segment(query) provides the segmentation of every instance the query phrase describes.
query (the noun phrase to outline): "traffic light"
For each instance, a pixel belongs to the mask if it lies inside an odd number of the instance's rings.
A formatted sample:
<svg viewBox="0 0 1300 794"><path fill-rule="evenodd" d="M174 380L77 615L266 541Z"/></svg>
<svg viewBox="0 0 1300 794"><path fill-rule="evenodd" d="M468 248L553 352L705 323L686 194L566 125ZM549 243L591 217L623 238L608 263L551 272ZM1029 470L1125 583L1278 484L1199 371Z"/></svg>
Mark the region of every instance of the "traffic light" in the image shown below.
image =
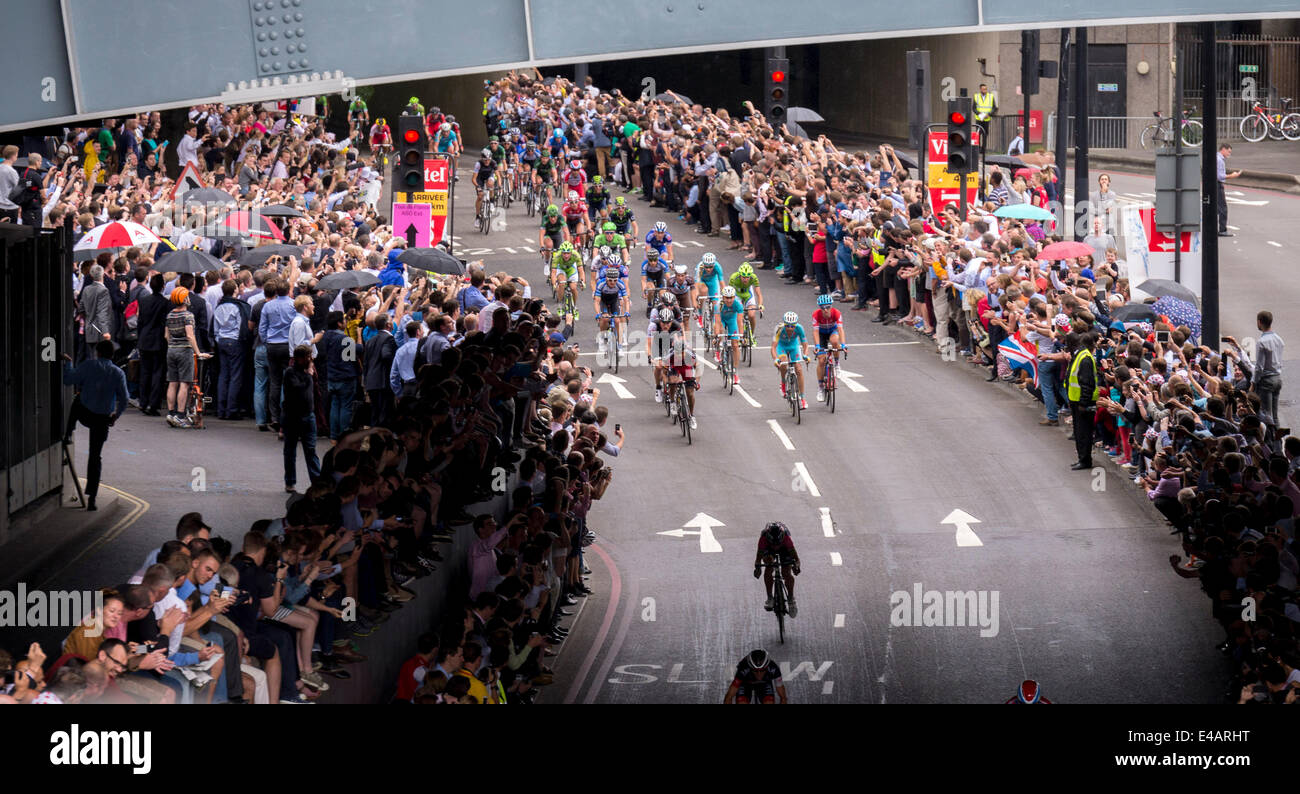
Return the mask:
<svg viewBox="0 0 1300 794"><path fill-rule="evenodd" d="M396 189L408 192L418 192L424 190L424 160L426 148L426 135L422 116L404 115L399 117L399 157L397 167Z"/></svg>
<svg viewBox="0 0 1300 794"><path fill-rule="evenodd" d="M765 115L771 125L778 126L785 121L788 99L789 61L785 57L768 57L766 61L765 84Z"/></svg>
<svg viewBox="0 0 1300 794"><path fill-rule="evenodd" d="M1040 31L1036 30L1022 31L1021 55L1022 59L1021 91L1024 96L1032 96L1039 93L1039 78L1041 74L1040 57Z"/></svg>
<svg viewBox="0 0 1300 794"><path fill-rule="evenodd" d="M947 146L947 171L956 174L965 174L975 172L975 151L971 141L972 101L970 97L959 97L948 101L947 118L948 141Z"/></svg>

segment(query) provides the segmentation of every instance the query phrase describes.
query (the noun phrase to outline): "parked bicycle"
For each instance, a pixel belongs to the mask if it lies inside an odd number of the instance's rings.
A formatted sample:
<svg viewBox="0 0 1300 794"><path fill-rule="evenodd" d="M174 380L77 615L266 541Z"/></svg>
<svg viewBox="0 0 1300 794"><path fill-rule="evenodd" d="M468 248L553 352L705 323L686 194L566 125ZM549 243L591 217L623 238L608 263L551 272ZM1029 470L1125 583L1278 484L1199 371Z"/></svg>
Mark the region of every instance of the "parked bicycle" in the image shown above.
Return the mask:
<svg viewBox="0 0 1300 794"><path fill-rule="evenodd" d="M1173 119L1162 115L1161 111L1157 110L1152 113L1157 120L1145 128L1141 134L1141 144L1144 149L1160 148L1174 145L1175 140L1172 128ZM1181 135L1183 144L1190 147L1200 147L1204 139L1204 131L1201 122L1189 117L1189 111L1184 110L1180 126Z"/></svg>
<svg viewBox="0 0 1300 794"><path fill-rule="evenodd" d="M1253 103L1251 112L1241 120L1239 127L1242 137L1249 142L1258 142L1268 137L1274 140L1286 140L1293 141L1300 140L1300 113L1290 112L1291 98L1281 98L1281 108L1270 108L1258 102Z"/></svg>

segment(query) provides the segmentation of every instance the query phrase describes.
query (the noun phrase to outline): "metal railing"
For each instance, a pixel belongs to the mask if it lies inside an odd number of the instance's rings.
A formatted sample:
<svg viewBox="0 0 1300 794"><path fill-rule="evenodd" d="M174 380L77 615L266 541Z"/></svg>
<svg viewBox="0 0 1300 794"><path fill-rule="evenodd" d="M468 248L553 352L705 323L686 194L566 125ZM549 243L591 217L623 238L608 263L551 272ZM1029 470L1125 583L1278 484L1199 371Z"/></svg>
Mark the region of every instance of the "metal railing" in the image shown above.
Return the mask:
<svg viewBox="0 0 1300 794"><path fill-rule="evenodd" d="M1154 116L1133 117L1089 117L1089 149L1140 149L1142 132L1157 121ZM1240 128L1241 116L1218 117L1217 124L1217 140L1221 142L1241 140ZM1057 117L1052 113L1045 124L1048 140L1054 141ZM1067 135L1069 148L1075 147L1075 136L1074 117L1069 117ZM1194 116L1190 119L1200 122L1199 118Z"/></svg>

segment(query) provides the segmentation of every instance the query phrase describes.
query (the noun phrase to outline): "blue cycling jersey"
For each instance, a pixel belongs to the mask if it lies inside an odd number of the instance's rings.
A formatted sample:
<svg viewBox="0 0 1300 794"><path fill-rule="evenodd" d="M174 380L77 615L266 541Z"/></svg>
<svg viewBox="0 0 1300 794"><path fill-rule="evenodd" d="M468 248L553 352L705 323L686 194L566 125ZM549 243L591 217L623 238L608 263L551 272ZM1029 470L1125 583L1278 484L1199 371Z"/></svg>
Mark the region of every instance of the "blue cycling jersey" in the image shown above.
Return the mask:
<svg viewBox="0 0 1300 794"><path fill-rule="evenodd" d="M795 349L800 347L806 343L806 339L804 330L802 326L797 324L792 327L782 323L776 328L775 339L778 344L778 349Z"/></svg>
<svg viewBox="0 0 1300 794"><path fill-rule="evenodd" d="M695 277L697 282L704 283L708 283L710 287L710 294L713 294L720 290L724 277L721 266L716 263L710 267L701 263L697 265Z"/></svg>
<svg viewBox="0 0 1300 794"><path fill-rule="evenodd" d="M646 275L649 273L661 273L665 271L664 262L661 260L656 258L653 263L648 259L642 261L641 271L642 275Z"/></svg>
<svg viewBox="0 0 1300 794"><path fill-rule="evenodd" d="M671 234L665 232L662 240L655 240L656 232L652 231L646 235L645 242L648 247L652 247L656 249L662 254L666 253L666 247L672 243Z"/></svg>

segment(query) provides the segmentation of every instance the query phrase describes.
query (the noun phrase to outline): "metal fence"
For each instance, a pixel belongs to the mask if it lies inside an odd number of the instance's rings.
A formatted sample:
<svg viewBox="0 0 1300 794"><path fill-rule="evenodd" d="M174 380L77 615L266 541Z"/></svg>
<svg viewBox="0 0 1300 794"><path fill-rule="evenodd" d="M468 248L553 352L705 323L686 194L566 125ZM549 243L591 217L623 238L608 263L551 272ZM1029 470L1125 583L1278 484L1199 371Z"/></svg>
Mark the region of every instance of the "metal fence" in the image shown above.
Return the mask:
<svg viewBox="0 0 1300 794"><path fill-rule="evenodd" d="M1281 98L1288 97L1300 100L1300 38L1253 35L1235 35L1216 42L1215 62L1207 66L1215 71L1216 101L1220 118L1245 116L1249 114L1252 102L1257 100L1276 108ZM1203 103L1201 88L1202 62L1199 36L1183 31L1178 37L1179 63L1183 71L1183 88L1184 106L1198 116Z"/></svg>
<svg viewBox="0 0 1300 794"><path fill-rule="evenodd" d="M1089 117L1089 149L1140 149L1142 132L1157 121L1154 116L1136 117ZM1242 117L1219 117L1217 125L1217 141L1236 141L1242 139L1239 127ZM1051 113L1045 123L1045 148L1054 149L1057 119L1056 113ZM1075 145L1075 134L1074 117L1068 117L1067 144L1072 149ZM1200 118L1190 117L1199 122Z"/></svg>

